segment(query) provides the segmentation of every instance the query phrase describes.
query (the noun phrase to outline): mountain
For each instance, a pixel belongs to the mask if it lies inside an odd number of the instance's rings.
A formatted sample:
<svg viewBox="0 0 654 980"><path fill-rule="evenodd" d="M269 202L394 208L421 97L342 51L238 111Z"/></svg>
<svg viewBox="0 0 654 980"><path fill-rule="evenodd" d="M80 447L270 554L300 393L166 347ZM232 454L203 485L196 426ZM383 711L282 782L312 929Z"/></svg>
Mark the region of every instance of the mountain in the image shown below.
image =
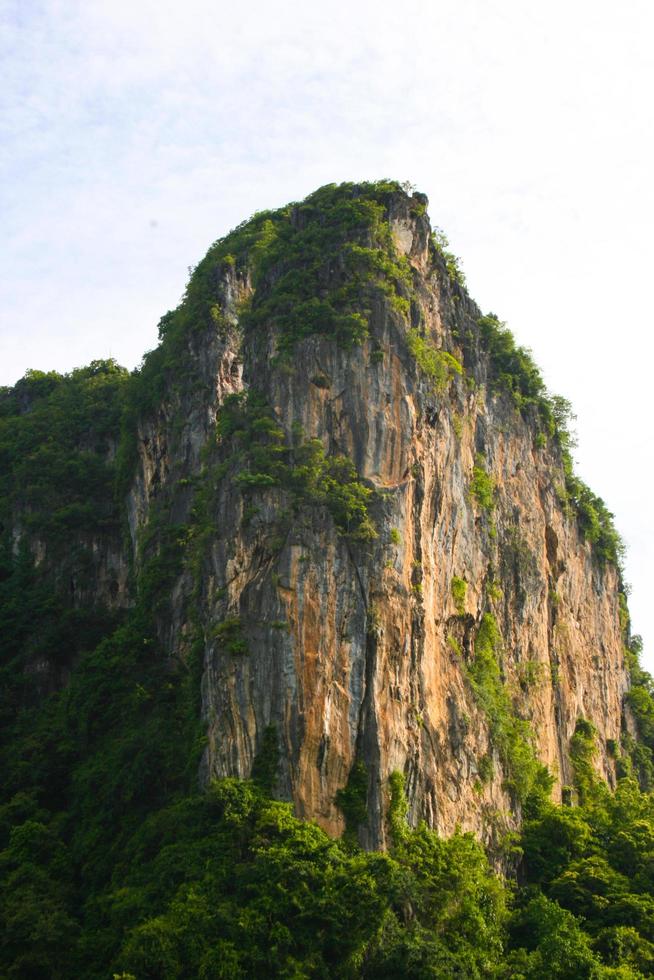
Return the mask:
<svg viewBox="0 0 654 980"><path fill-rule="evenodd" d="M209 940L202 974L142 952L174 890L201 876L197 848L228 821L231 807L251 830L252 813L289 813L269 800L290 801L296 815L342 841L340 855L388 849L390 863L416 834L432 848L465 847L489 890L492 874L468 830L484 844L495 868L511 875L520 864L516 834L558 814L579 816L600 800L603 814L629 785L641 822L653 774L654 720L651 681L637 666L638 639L631 636L620 566L621 543L605 505L572 471L568 402L547 392L538 369L500 321L473 304L443 234L431 230L425 197L389 182L324 186L300 204L258 214L213 245L192 274L181 305L161 319L159 345L133 374L106 360L63 376L33 371L0 395L0 621L3 639L3 855L19 885L9 895L9 976L102 976L113 962L143 976L491 976L492 962L442 965L436 973L381 965L380 953L354 953L338 938L350 966L279 966L245 964ZM190 833L193 843L151 895L156 869ZM612 962L593 930L586 963ZM46 879L22 881L34 853L47 870ZM50 952L62 944L74 958L58 974ZM560 908L541 879L541 918ZM610 928L634 928L641 942L654 942L654 934L630 920ZM46 924L24 912L30 904L53 910ZM503 941L494 935L485 954L499 956ZM641 948L630 976L639 976L647 957Z"/></svg>

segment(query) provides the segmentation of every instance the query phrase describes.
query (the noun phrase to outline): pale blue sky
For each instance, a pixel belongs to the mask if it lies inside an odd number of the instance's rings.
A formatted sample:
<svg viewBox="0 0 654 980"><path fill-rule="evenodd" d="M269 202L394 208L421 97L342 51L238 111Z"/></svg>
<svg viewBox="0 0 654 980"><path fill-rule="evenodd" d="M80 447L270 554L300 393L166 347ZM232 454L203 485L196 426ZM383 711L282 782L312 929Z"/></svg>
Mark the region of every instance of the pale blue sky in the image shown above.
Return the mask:
<svg viewBox="0 0 654 980"><path fill-rule="evenodd" d="M0 263L0 384L14 382L29 367L66 369L110 354L132 367L156 340L156 323L182 295L189 265L197 263L211 242L257 209L279 206L331 181L392 177L411 181L429 195L431 219L446 230L463 263L473 297L507 321L520 341L532 347L551 388L571 398L578 414L579 472L612 508L629 547L627 567L635 629L645 636L654 663L650 607L654 526L651 408L652 367L653 169L654 11L649 0L557 0L537 5L518 0L458 0L303 3L137 0L0 0Z"/></svg>

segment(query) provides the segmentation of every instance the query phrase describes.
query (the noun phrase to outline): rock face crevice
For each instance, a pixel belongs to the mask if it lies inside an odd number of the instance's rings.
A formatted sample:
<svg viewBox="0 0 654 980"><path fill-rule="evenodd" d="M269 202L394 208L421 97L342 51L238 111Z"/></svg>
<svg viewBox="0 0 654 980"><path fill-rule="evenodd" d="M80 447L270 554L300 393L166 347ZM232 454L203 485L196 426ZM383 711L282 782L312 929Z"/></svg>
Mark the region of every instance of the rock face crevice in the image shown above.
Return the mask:
<svg viewBox="0 0 654 980"><path fill-rule="evenodd" d="M183 661L191 634L201 637L203 651L202 712L207 738L199 779L250 775L266 733L274 730L280 756L274 792L334 835L346 828L337 797L358 762L365 766L367 820L357 830L366 847L385 846L389 773L403 771L412 823L423 819L443 833L469 828L487 838L519 823L520 809L482 704L469 677L482 617L492 615L500 636L496 652L502 682L515 711L532 729L537 755L556 777L555 796L572 780L567 748L579 716L597 727L600 771L610 783L616 777L607 742L620 738L623 696L628 687L619 611L620 577L615 565L600 560L562 499L563 463L556 441L541 439L535 421L492 382L492 364L477 322L482 314L453 277L431 237L424 197L396 191L385 204L396 259L405 258L412 284L403 306L383 287L366 292L367 336L359 343L343 345L326 332L301 336L285 351L276 317L251 319L282 273L274 264L254 276L246 259L217 262L212 281L215 322L188 336L183 380L169 386L155 410L143 413L136 430L134 475L124 503L130 543L122 567L142 561L144 534L154 519L181 526L197 519L198 486L203 490L202 532L192 539L194 559L178 577L162 632L171 658ZM266 406L293 466L293 449L317 440L326 459L344 456L353 463L360 485L373 492L367 503L376 536L346 533L323 500L303 498L282 482L245 483L247 446L236 447L220 429L221 413L232 397L254 395ZM412 352L409 333L416 330L433 351L446 351L464 367L437 384ZM343 269L326 269L325 290L343 278ZM301 208L292 219L297 227L307 220Z"/></svg>

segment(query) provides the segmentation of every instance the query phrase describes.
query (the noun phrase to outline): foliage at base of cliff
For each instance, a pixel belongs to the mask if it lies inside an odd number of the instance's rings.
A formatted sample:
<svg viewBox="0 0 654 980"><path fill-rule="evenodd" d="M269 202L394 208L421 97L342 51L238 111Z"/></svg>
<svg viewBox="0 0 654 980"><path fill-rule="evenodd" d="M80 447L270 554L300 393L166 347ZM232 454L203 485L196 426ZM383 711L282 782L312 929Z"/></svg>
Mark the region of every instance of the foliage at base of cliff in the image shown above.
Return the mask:
<svg viewBox="0 0 654 980"><path fill-rule="evenodd" d="M523 838L506 843L522 859L519 888L493 871L480 843L470 834L457 833L445 840L423 825L410 830L401 774L393 774L388 788L390 849L386 854L361 852L350 834L338 841L293 816L290 805L269 799L264 787L275 780L215 782L206 794L193 790L197 742L194 663L173 677L162 673L148 616L152 593L144 586L143 601L112 636L82 655L69 688L18 719L5 746L6 797L0 810L0 972L8 977L33 978L198 978L483 978L542 980L546 978L645 978L654 972L654 798L626 776L613 794L594 773L595 732L581 720L570 747L575 769L574 806L553 805L543 779L525 801ZM166 566L149 571L151 585Z"/></svg>
<svg viewBox="0 0 654 980"><path fill-rule="evenodd" d="M267 799L255 785L226 779L202 795L190 795L148 816L113 855L113 867L89 894L80 894L72 852L53 822L36 813L13 828L1 853L0 911L3 927L2 968L9 977L107 977L113 974L143 978L414 978L481 977L512 978L641 978L654 971L654 907L651 876L654 818L651 803L627 780L614 796L581 808L559 808L543 800L534 801L523 839L526 883L516 892L491 870L480 844L468 833L442 839L424 826L403 832L387 854L364 853L293 817L290 806Z"/></svg>

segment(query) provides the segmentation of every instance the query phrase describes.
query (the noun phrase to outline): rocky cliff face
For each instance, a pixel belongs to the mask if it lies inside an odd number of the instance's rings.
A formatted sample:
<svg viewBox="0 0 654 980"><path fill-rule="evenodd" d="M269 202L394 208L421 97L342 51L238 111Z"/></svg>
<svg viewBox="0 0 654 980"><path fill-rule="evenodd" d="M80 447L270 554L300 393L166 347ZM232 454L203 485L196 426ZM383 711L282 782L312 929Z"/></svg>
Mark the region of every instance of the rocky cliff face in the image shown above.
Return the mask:
<svg viewBox="0 0 654 980"><path fill-rule="evenodd" d="M335 835L349 824L367 847L385 845L389 774L404 772L412 823L423 819L446 834L459 825L491 841L520 821L520 805L542 761L556 778L555 797L572 781L568 747L579 717L597 728L601 771L610 784L615 777L611 746L619 741L628 673L624 658L619 575L600 503L570 476L560 420L531 363L492 317L484 318L458 281L451 257L432 235L423 197L387 186L327 188L301 205L257 217L212 249L196 271L183 306L162 323L163 345L143 371L163 382L146 404L135 407L123 517L128 527L122 560L115 555L115 539L95 545L97 600L129 607L128 558L135 573L172 527L182 542L182 560L157 626L171 664L181 664L202 648L202 718L208 734L199 777L248 776L268 764L275 793ZM102 568L120 568L112 594Z"/></svg>

